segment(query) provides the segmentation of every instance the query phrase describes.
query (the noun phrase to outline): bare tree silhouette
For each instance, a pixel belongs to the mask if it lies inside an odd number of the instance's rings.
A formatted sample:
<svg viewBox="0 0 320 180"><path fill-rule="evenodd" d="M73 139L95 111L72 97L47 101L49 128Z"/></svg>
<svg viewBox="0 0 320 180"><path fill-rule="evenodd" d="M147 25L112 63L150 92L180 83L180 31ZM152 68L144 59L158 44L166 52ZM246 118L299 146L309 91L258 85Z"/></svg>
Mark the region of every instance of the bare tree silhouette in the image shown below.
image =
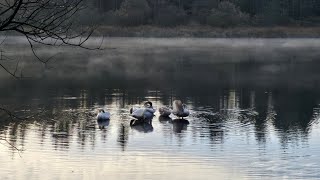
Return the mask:
<svg viewBox="0 0 320 180"><path fill-rule="evenodd" d="M101 47L95 48L90 48L83 45L89 39L93 32L94 28L91 27L87 28L80 28L75 22L75 17L78 12L85 8L83 0L2 0L0 3L0 32L15 32L25 37L29 44L32 52L37 60L44 64L48 63L53 58L44 59L38 56L34 48L34 44L40 44L48 46L59 46L63 45L74 46L89 49L98 49ZM11 70L0 62L0 66L11 75L16 78L20 78L22 76L17 75L17 71L19 64L19 60L15 67ZM0 58L1 62L12 60L1 51ZM0 45L6 40L2 40Z"/></svg>
<svg viewBox="0 0 320 180"><path fill-rule="evenodd" d="M79 24L76 23L75 19L78 12L85 8L84 0L0 0L0 32L5 34L12 33L21 35L25 37L36 60L37 60L45 65L53 58L44 59L37 54L34 47L37 44L48 46L60 46L65 45L78 47L86 49L100 49L100 47L94 48L90 48L84 45L84 44L91 36L95 28L93 27L85 28L80 28ZM0 67L13 77L17 79L23 78L22 73L18 73L19 64L20 60L11 58L5 55L4 51L0 49ZM19 117L6 108L0 106L0 112L7 114L10 118L15 119L24 120L31 117ZM5 43L7 35L0 41L0 47ZM13 66L7 67L8 62L15 65Z"/></svg>

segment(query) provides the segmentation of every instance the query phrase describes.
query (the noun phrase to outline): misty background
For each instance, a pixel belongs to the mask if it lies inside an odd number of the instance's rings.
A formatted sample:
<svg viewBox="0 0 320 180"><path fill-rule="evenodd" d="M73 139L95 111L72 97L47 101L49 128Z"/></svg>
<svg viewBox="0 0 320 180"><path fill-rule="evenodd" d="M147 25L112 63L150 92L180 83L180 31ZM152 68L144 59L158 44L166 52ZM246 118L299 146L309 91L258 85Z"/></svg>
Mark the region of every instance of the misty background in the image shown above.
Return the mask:
<svg viewBox="0 0 320 180"><path fill-rule="evenodd" d="M320 2L316 0L107 0L86 0L87 9L82 14L80 18L82 24L93 24L117 26L128 26L151 25L164 27L182 25L192 26L197 25L206 25L214 27L218 27L255 26L318 26L320 21Z"/></svg>
<svg viewBox="0 0 320 180"><path fill-rule="evenodd" d="M185 84L192 82L203 86L218 85L229 85L233 86L242 85L250 85L288 87L303 87L316 88L319 77L318 64L320 43L315 39L222 39L174 38L106 38L102 43L101 50L85 50L77 48L64 46L59 47L35 46L35 50L42 59L53 58L45 65L36 60L25 39L18 37L9 37L4 45L4 50L8 56L16 60L4 62L8 67L15 68L16 62L20 62L16 73L24 79L55 79L82 83L86 82L94 84L98 81L121 84L151 84L158 87L164 86L168 87ZM101 38L91 38L86 45L94 47L101 42ZM1 79L11 78L9 74L2 70Z"/></svg>

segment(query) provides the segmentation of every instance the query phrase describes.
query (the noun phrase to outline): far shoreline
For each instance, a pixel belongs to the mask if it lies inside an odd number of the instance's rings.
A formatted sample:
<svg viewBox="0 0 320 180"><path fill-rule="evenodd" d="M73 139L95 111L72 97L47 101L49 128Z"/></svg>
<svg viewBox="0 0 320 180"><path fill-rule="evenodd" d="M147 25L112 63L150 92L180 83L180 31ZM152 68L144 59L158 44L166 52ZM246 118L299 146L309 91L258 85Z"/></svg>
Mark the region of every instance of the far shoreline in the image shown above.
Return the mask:
<svg viewBox="0 0 320 180"><path fill-rule="evenodd" d="M283 26L269 27L241 27L223 28L207 26L186 26L164 27L149 25L125 27L119 26L106 26L104 25L96 27L90 37L121 38L198 38L229 39L233 38L246 39L290 39L301 39L320 38L320 27ZM0 33L0 37L19 36L24 37L24 36L15 32L10 32L8 33ZM82 29L91 28L87 26L82 26L81 30Z"/></svg>
<svg viewBox="0 0 320 180"><path fill-rule="evenodd" d="M116 37L134 37L157 38L320 38L320 27L286 27L282 26L274 27L244 27L222 28L206 26L186 26L166 27L162 27L146 25L144 26L123 27L119 26L101 26L95 30L93 36Z"/></svg>

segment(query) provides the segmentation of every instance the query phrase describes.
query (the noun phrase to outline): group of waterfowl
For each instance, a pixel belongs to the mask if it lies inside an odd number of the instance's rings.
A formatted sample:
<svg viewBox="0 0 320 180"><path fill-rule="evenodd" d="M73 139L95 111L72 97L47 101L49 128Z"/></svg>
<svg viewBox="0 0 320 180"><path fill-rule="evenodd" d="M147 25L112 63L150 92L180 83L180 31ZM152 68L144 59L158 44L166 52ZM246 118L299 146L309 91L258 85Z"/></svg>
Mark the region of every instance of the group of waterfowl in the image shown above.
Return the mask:
<svg viewBox="0 0 320 180"><path fill-rule="evenodd" d="M185 104L183 104L181 100L176 100L172 102L172 107L167 106L161 107L159 109L160 116L164 117L168 117L172 114L178 117L184 119L182 118L189 116L190 112ZM153 106L152 102L148 101L146 102L145 102L143 107L134 107L130 108L130 115L138 120L149 120L153 118L154 114L156 111L153 107ZM110 113L106 112L102 109L100 109L97 116L97 120L99 121L106 120L110 120Z"/></svg>

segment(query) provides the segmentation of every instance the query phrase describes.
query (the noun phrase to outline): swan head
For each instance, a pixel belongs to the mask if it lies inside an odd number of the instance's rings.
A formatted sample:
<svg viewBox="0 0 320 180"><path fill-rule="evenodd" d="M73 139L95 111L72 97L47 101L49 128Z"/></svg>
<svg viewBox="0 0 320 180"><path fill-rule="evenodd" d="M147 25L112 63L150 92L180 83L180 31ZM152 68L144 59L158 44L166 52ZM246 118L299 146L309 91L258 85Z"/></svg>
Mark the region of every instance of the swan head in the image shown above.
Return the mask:
<svg viewBox="0 0 320 180"><path fill-rule="evenodd" d="M147 108L152 108L152 102L148 101L144 103L144 106Z"/></svg>

